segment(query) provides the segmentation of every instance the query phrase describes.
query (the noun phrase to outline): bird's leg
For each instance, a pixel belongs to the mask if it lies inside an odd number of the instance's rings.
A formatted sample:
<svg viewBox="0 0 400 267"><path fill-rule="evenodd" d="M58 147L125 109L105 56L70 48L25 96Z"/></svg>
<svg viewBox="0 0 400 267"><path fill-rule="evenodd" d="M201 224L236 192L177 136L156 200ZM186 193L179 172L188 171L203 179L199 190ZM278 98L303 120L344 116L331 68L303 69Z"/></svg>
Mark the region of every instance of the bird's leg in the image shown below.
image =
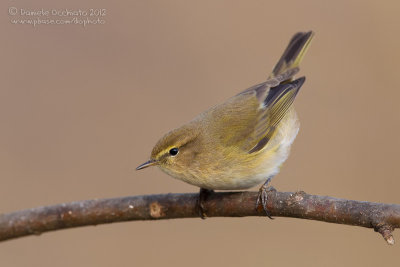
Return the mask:
<svg viewBox="0 0 400 267"><path fill-rule="evenodd" d="M200 188L199 196L197 204L198 208L199 215L202 219L206 219L207 216L206 215L204 208L204 203L209 195L213 193L215 191L203 188Z"/></svg>
<svg viewBox="0 0 400 267"><path fill-rule="evenodd" d="M257 211L260 204L261 204L267 216L271 219L273 219L267 207L268 194L266 194L270 191L274 190L274 188L268 185L273 177L269 177L264 184L260 187L256 203L256 209Z"/></svg>

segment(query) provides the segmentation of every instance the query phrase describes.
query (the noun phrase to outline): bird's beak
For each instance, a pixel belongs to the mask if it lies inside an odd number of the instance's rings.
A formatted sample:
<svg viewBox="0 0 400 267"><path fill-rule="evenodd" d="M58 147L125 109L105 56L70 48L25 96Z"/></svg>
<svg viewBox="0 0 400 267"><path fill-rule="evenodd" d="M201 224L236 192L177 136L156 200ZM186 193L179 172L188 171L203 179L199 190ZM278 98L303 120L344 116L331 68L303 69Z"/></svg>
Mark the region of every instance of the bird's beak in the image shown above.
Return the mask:
<svg viewBox="0 0 400 267"><path fill-rule="evenodd" d="M136 168L136 170L140 170L146 168L157 164L157 161L152 159L150 159L150 160L140 165Z"/></svg>

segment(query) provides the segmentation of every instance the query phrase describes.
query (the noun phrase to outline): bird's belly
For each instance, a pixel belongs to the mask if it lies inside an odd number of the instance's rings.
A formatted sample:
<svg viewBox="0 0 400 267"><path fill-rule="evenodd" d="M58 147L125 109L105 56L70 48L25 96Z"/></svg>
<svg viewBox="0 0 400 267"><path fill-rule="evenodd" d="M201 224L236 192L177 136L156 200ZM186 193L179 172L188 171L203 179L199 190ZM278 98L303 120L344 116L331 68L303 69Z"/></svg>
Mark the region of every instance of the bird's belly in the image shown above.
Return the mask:
<svg viewBox="0 0 400 267"><path fill-rule="evenodd" d="M282 164L287 158L289 154L290 146L286 146L282 145L273 155L263 155L258 164L251 164L252 168L245 168L241 169L233 168L224 171L222 175L220 174L216 177L209 177L196 180L203 182L197 186L209 189L218 190L239 190L251 188L265 181L270 177L275 176L279 171Z"/></svg>

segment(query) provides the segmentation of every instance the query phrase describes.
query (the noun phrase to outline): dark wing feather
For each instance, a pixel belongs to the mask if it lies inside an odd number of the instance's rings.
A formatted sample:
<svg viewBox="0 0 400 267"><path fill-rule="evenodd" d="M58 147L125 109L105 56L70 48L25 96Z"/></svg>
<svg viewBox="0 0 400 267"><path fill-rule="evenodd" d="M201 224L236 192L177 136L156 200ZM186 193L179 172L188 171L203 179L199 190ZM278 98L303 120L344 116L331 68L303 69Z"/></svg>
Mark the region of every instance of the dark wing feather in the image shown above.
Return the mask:
<svg viewBox="0 0 400 267"><path fill-rule="evenodd" d="M279 123L284 117L291 106L298 92L305 80L305 76L289 83L282 84L270 89L269 93L266 98L264 103L265 105L265 110L259 114L259 118L252 135L252 140L259 140L249 151L249 153L253 153L261 150L268 142L272 138L275 133Z"/></svg>

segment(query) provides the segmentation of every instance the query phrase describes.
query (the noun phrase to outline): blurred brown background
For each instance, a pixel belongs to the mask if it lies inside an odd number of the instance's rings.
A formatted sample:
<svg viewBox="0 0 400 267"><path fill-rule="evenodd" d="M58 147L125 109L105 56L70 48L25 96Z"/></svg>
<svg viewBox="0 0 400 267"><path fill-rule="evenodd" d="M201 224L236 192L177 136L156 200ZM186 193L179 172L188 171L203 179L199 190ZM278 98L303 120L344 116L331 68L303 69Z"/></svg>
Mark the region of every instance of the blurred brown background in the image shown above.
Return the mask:
<svg viewBox="0 0 400 267"><path fill-rule="evenodd" d="M301 129L288 160L280 173L273 181L273 186L282 191L304 190L309 193L376 202L400 203L399 189L400 109L398 105L400 90L398 81L400 56L399 1L129 1L49 1L8 0L1 3L0 96L0 213L33 207L85 199L174 192L197 192L198 188L170 178L155 168L137 172L133 169L148 158L152 146L165 132L186 122L205 109L223 101L241 90L264 80L294 33L312 29L317 33L302 66L302 74L308 77L295 103L301 120ZM0 266L187 266L289 266L371 266L397 263L400 245L389 247L374 230L303 220L279 218L271 221L264 218L214 218L206 220L188 219L152 222L131 222L59 231L0 243ZM76 25L14 25L9 20L18 17L9 15L9 7L33 10L106 8L105 25ZM399 242L400 236L396 230L395 236Z"/></svg>

